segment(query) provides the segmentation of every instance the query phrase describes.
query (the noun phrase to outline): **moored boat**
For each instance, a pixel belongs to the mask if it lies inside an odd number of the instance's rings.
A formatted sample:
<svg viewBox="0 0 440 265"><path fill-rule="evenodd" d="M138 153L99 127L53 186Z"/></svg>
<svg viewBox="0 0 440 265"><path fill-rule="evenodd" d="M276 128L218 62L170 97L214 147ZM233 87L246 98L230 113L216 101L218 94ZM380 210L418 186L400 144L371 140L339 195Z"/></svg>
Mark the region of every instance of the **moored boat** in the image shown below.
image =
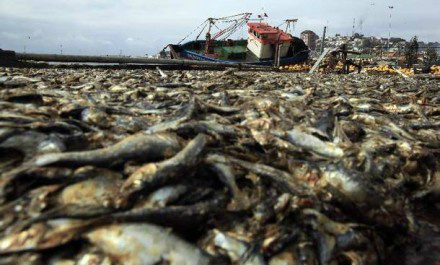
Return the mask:
<svg viewBox="0 0 440 265"><path fill-rule="evenodd" d="M305 62L308 58L310 50L302 40L282 30L278 27L274 27L261 20L258 22L249 22L251 13L241 14L241 19L235 16L217 19L209 18L196 39L182 44L172 44L168 45L171 58L176 59L187 59L227 63L239 63L255 65L290 65ZM248 27L247 34L247 39L233 40L228 38L239 28L245 25ZM211 36L211 30L216 22L226 20L233 21L232 25L222 30ZM208 27L205 40L198 40L198 38L206 27Z"/></svg>

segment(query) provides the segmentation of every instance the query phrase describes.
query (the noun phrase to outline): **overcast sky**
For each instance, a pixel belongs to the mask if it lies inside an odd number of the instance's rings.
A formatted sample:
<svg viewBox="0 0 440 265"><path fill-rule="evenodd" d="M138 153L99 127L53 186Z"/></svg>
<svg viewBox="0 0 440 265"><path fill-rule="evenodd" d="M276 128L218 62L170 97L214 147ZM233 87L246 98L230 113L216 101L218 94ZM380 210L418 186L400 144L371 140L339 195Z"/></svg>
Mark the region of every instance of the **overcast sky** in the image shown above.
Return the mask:
<svg viewBox="0 0 440 265"><path fill-rule="evenodd" d="M336 33L351 34L354 17L356 21L356 31L370 36L388 37L389 10L387 6L394 6L392 13L392 36L407 38L417 35L422 41L440 41L440 0L275 0L223 0L219 1L197 0L36 0L0 0L0 48L15 50L22 53L26 46L26 52L60 53L61 44L64 54L119 54L121 50L124 55L135 55L154 54L161 50L166 44L178 42L208 17L220 17L244 12L261 13L263 9L269 15L268 22L277 26L286 18L298 18L299 20L293 33L297 35L305 29L310 29L321 35L323 27L328 25L330 36ZM245 33L238 33L239 38Z"/></svg>

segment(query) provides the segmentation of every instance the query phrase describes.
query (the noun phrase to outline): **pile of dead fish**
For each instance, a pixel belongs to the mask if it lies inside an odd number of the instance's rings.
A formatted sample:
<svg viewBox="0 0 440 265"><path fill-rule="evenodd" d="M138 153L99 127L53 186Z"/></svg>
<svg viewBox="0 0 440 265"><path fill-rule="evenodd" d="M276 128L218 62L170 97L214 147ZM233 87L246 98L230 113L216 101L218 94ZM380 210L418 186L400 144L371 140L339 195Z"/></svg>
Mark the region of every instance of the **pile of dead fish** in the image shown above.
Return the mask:
<svg viewBox="0 0 440 265"><path fill-rule="evenodd" d="M322 264L432 264L439 261L440 135L440 85L434 81L363 75L346 76L256 72L225 72L81 69L18 69L0 68L0 264L145 264Z"/></svg>

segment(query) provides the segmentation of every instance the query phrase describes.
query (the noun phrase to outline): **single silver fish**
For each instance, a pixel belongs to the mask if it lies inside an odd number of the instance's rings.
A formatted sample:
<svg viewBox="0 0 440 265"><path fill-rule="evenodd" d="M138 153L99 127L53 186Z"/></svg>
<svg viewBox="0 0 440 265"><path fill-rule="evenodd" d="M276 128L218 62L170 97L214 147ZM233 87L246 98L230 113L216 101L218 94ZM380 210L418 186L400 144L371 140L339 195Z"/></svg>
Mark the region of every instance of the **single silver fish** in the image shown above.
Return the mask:
<svg viewBox="0 0 440 265"><path fill-rule="evenodd" d="M170 230L154 225L153 224L125 224L104 226L93 230L86 234L86 238L93 244L99 247L105 253L113 258L121 264L134 265L153 265L163 263L173 265L203 265L212 263L212 258L198 248L174 235Z"/></svg>
<svg viewBox="0 0 440 265"><path fill-rule="evenodd" d="M300 147L304 149L325 157L334 158L342 158L344 155L344 150L336 145L330 142L325 142L314 136L303 132L302 130L296 128L288 132L288 139L291 143Z"/></svg>
<svg viewBox="0 0 440 265"><path fill-rule="evenodd" d="M139 133L128 137L116 144L105 148L95 150L49 154L38 156L34 163L37 166L45 166L53 164L86 165L93 165L110 166L118 162L123 162L130 159L144 161L149 161L172 156L181 148L179 138L173 134L158 134L148 135L141 133Z"/></svg>

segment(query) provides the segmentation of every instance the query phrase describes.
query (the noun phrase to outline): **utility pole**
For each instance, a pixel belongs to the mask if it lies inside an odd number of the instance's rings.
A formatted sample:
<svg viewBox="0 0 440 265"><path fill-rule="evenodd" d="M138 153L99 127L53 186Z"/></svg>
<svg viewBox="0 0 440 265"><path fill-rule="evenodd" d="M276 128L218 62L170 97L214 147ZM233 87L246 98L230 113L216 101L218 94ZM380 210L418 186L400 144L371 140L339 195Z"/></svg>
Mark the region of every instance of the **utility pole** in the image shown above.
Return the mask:
<svg viewBox="0 0 440 265"><path fill-rule="evenodd" d="M24 42L24 53L26 53L26 49L28 44L29 44L28 40L32 39L31 38L30 36L27 36L25 41Z"/></svg>
<svg viewBox="0 0 440 265"><path fill-rule="evenodd" d="M60 48L60 53L62 56L63 52L63 45L61 43Z"/></svg>
<svg viewBox="0 0 440 265"><path fill-rule="evenodd" d="M329 21L328 19L326 25L327 29L327 33L331 32L330 31L329 25Z"/></svg>
<svg viewBox="0 0 440 265"><path fill-rule="evenodd" d="M387 49L389 52L390 46L391 30L392 24L392 9L394 9L394 6L388 6L390 14L389 12L389 29L388 40Z"/></svg>
<svg viewBox="0 0 440 265"><path fill-rule="evenodd" d="M355 31L355 26L356 20L354 17L353 19L352 33L352 37L354 37Z"/></svg>
<svg viewBox="0 0 440 265"><path fill-rule="evenodd" d="M324 51L324 45L326 34L327 27L325 25L323 32L321 43L321 47L320 51L321 55Z"/></svg>

